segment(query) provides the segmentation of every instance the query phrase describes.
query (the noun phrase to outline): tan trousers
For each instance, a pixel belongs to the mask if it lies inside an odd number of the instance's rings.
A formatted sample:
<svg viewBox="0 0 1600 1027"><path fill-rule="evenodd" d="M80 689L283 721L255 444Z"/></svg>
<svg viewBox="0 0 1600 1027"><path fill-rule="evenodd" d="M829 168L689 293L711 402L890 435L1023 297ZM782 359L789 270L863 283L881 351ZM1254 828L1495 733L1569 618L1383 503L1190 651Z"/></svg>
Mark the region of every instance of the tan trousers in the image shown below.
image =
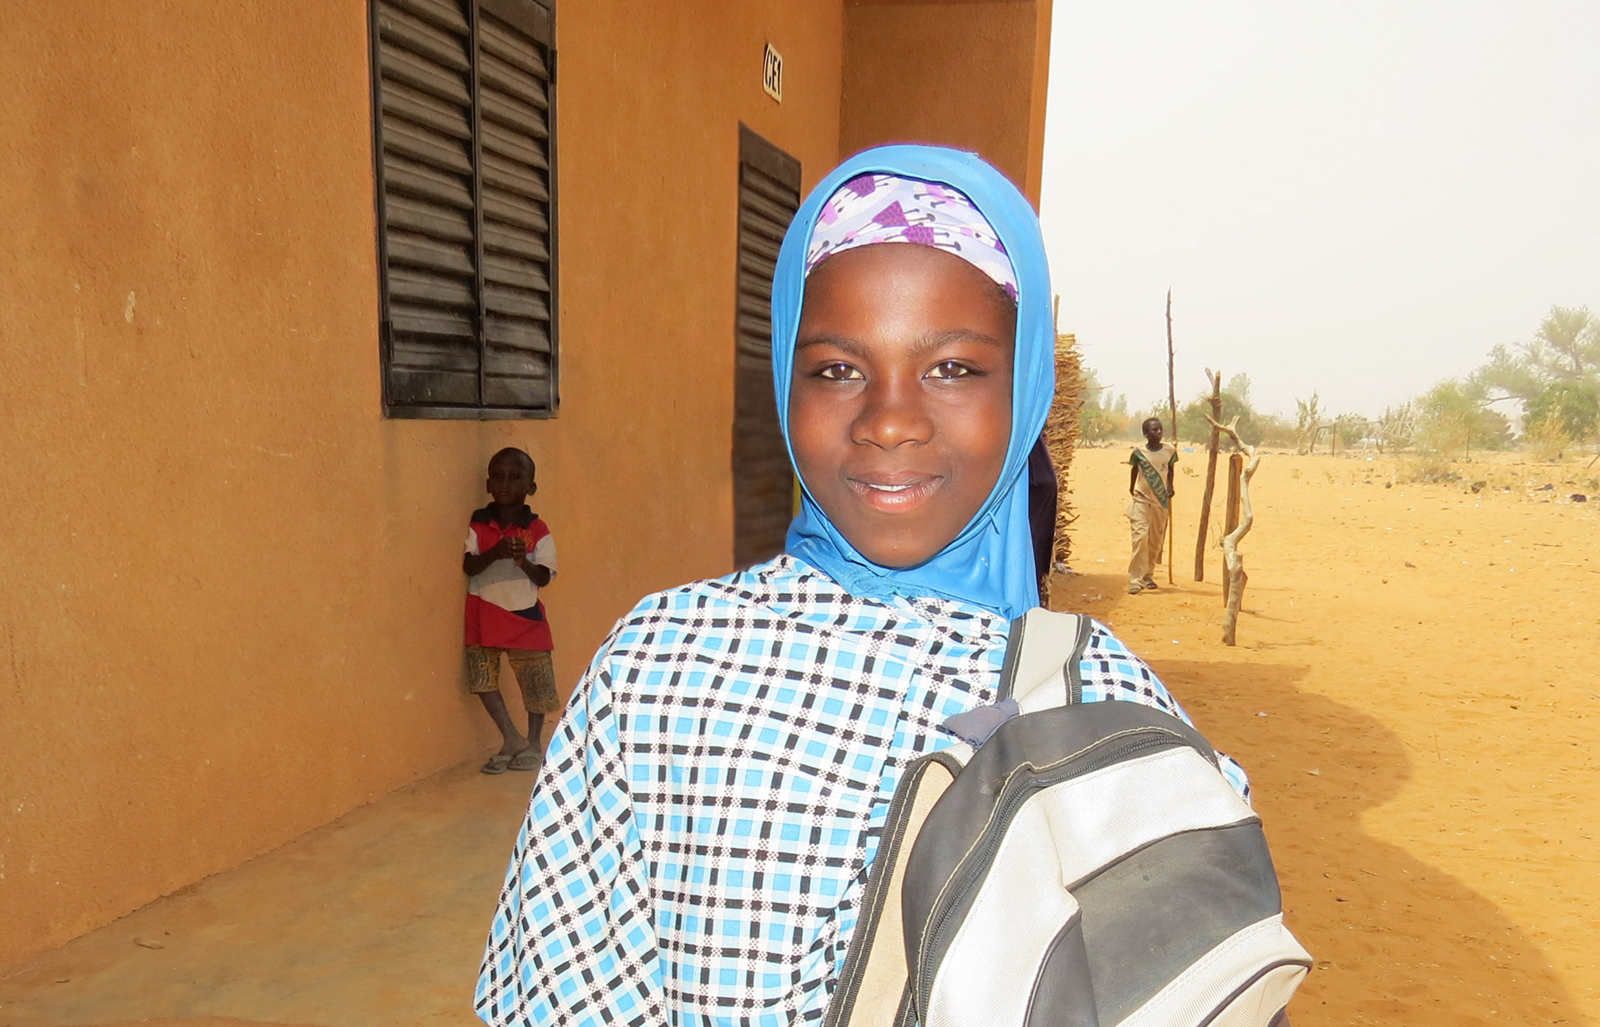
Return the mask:
<svg viewBox="0 0 1600 1027"><path fill-rule="evenodd" d="M1161 565L1163 557L1163 548L1169 517L1169 509L1139 495L1130 500L1127 515L1131 523L1132 553L1129 568L1129 584L1141 584L1152 577L1153 571Z"/></svg>

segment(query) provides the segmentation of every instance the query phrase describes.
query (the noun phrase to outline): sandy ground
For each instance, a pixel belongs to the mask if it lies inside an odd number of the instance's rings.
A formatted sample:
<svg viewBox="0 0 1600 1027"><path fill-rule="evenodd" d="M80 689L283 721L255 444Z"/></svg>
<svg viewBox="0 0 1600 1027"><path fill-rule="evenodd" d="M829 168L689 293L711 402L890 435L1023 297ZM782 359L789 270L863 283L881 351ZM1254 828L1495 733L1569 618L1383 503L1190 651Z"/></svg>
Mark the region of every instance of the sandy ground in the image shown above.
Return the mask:
<svg viewBox="0 0 1600 1027"><path fill-rule="evenodd" d="M1095 614L1150 660L1212 741L1247 766L1279 865L1290 923L1318 961L1292 1009L1296 1027L1345 1025L1600 1024L1600 868L1595 842L1600 753L1600 503L1572 504L1569 493L1597 494L1593 471L1501 461L1467 465L1466 485L1385 485L1406 470L1384 459L1266 456L1255 481L1259 523L1243 546L1251 579L1235 649L1220 645L1220 559L1213 553L1207 583L1191 581L1203 454L1186 454L1176 510L1178 584L1141 596L1126 595L1125 449L1081 452L1074 468L1076 576L1055 579L1056 605ZM530 783L528 775L480 776L473 762L391 796L233 871L208 879L54 951L0 971L0 1027L257 1027L265 1025L466 1027L481 943Z"/></svg>
<svg viewBox="0 0 1600 1027"><path fill-rule="evenodd" d="M1318 962L1291 1009L1295 1025L1600 1024L1600 869L1595 836L1600 797L1600 503L1573 504L1570 493L1593 495L1595 470L1500 461L1464 465L1462 485L1387 484L1408 470L1387 459L1264 456L1254 482L1258 522L1242 546L1249 582L1235 649L1221 646L1220 553L1213 551L1203 585L1192 580L1204 453L1183 454L1176 507L1176 587L1127 596L1126 449L1081 452L1073 469L1078 519L1072 564L1082 575L1055 580L1056 605L1095 614L1151 662L1213 742L1247 766L1278 864L1289 922Z"/></svg>

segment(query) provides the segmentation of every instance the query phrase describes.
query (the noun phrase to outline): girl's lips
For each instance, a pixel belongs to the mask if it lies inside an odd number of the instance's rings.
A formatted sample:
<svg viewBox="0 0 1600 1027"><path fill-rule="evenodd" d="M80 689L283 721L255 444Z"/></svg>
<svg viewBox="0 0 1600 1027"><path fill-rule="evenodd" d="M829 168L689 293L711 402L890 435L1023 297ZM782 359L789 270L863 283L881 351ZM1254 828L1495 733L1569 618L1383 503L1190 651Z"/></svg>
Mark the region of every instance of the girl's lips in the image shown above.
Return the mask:
<svg viewBox="0 0 1600 1027"><path fill-rule="evenodd" d="M891 513L902 513L921 505L938 489L944 479L937 476L920 476L908 477L894 476L879 479L857 478L848 478L847 483L850 489L869 507L880 512Z"/></svg>

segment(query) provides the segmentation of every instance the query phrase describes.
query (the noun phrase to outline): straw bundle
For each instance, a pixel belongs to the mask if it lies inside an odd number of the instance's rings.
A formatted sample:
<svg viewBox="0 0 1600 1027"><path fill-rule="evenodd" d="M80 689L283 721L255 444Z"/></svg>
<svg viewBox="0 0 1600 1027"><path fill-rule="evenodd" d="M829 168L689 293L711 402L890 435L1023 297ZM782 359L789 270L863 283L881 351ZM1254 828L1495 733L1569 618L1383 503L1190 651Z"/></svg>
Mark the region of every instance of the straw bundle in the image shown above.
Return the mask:
<svg viewBox="0 0 1600 1027"><path fill-rule="evenodd" d="M1074 333L1057 333L1055 349L1055 398L1045 427L1044 438L1055 469L1058 484L1057 513L1053 545L1052 564L1064 566L1069 563L1071 544L1069 529L1077 518L1069 496L1069 471L1074 451L1080 439L1079 411L1083 401L1084 372Z"/></svg>

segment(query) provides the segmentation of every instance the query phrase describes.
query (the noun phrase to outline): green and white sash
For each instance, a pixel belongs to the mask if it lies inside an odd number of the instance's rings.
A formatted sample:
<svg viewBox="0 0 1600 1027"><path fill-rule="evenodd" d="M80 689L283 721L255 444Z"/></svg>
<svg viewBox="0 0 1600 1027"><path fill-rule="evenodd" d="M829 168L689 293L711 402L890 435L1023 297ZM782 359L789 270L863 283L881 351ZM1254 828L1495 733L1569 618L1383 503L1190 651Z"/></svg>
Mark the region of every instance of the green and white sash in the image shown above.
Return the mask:
<svg viewBox="0 0 1600 1027"><path fill-rule="evenodd" d="M1133 450L1133 464L1142 471L1147 485L1163 507L1169 506L1171 494L1166 481L1147 455L1144 449L1140 447Z"/></svg>

